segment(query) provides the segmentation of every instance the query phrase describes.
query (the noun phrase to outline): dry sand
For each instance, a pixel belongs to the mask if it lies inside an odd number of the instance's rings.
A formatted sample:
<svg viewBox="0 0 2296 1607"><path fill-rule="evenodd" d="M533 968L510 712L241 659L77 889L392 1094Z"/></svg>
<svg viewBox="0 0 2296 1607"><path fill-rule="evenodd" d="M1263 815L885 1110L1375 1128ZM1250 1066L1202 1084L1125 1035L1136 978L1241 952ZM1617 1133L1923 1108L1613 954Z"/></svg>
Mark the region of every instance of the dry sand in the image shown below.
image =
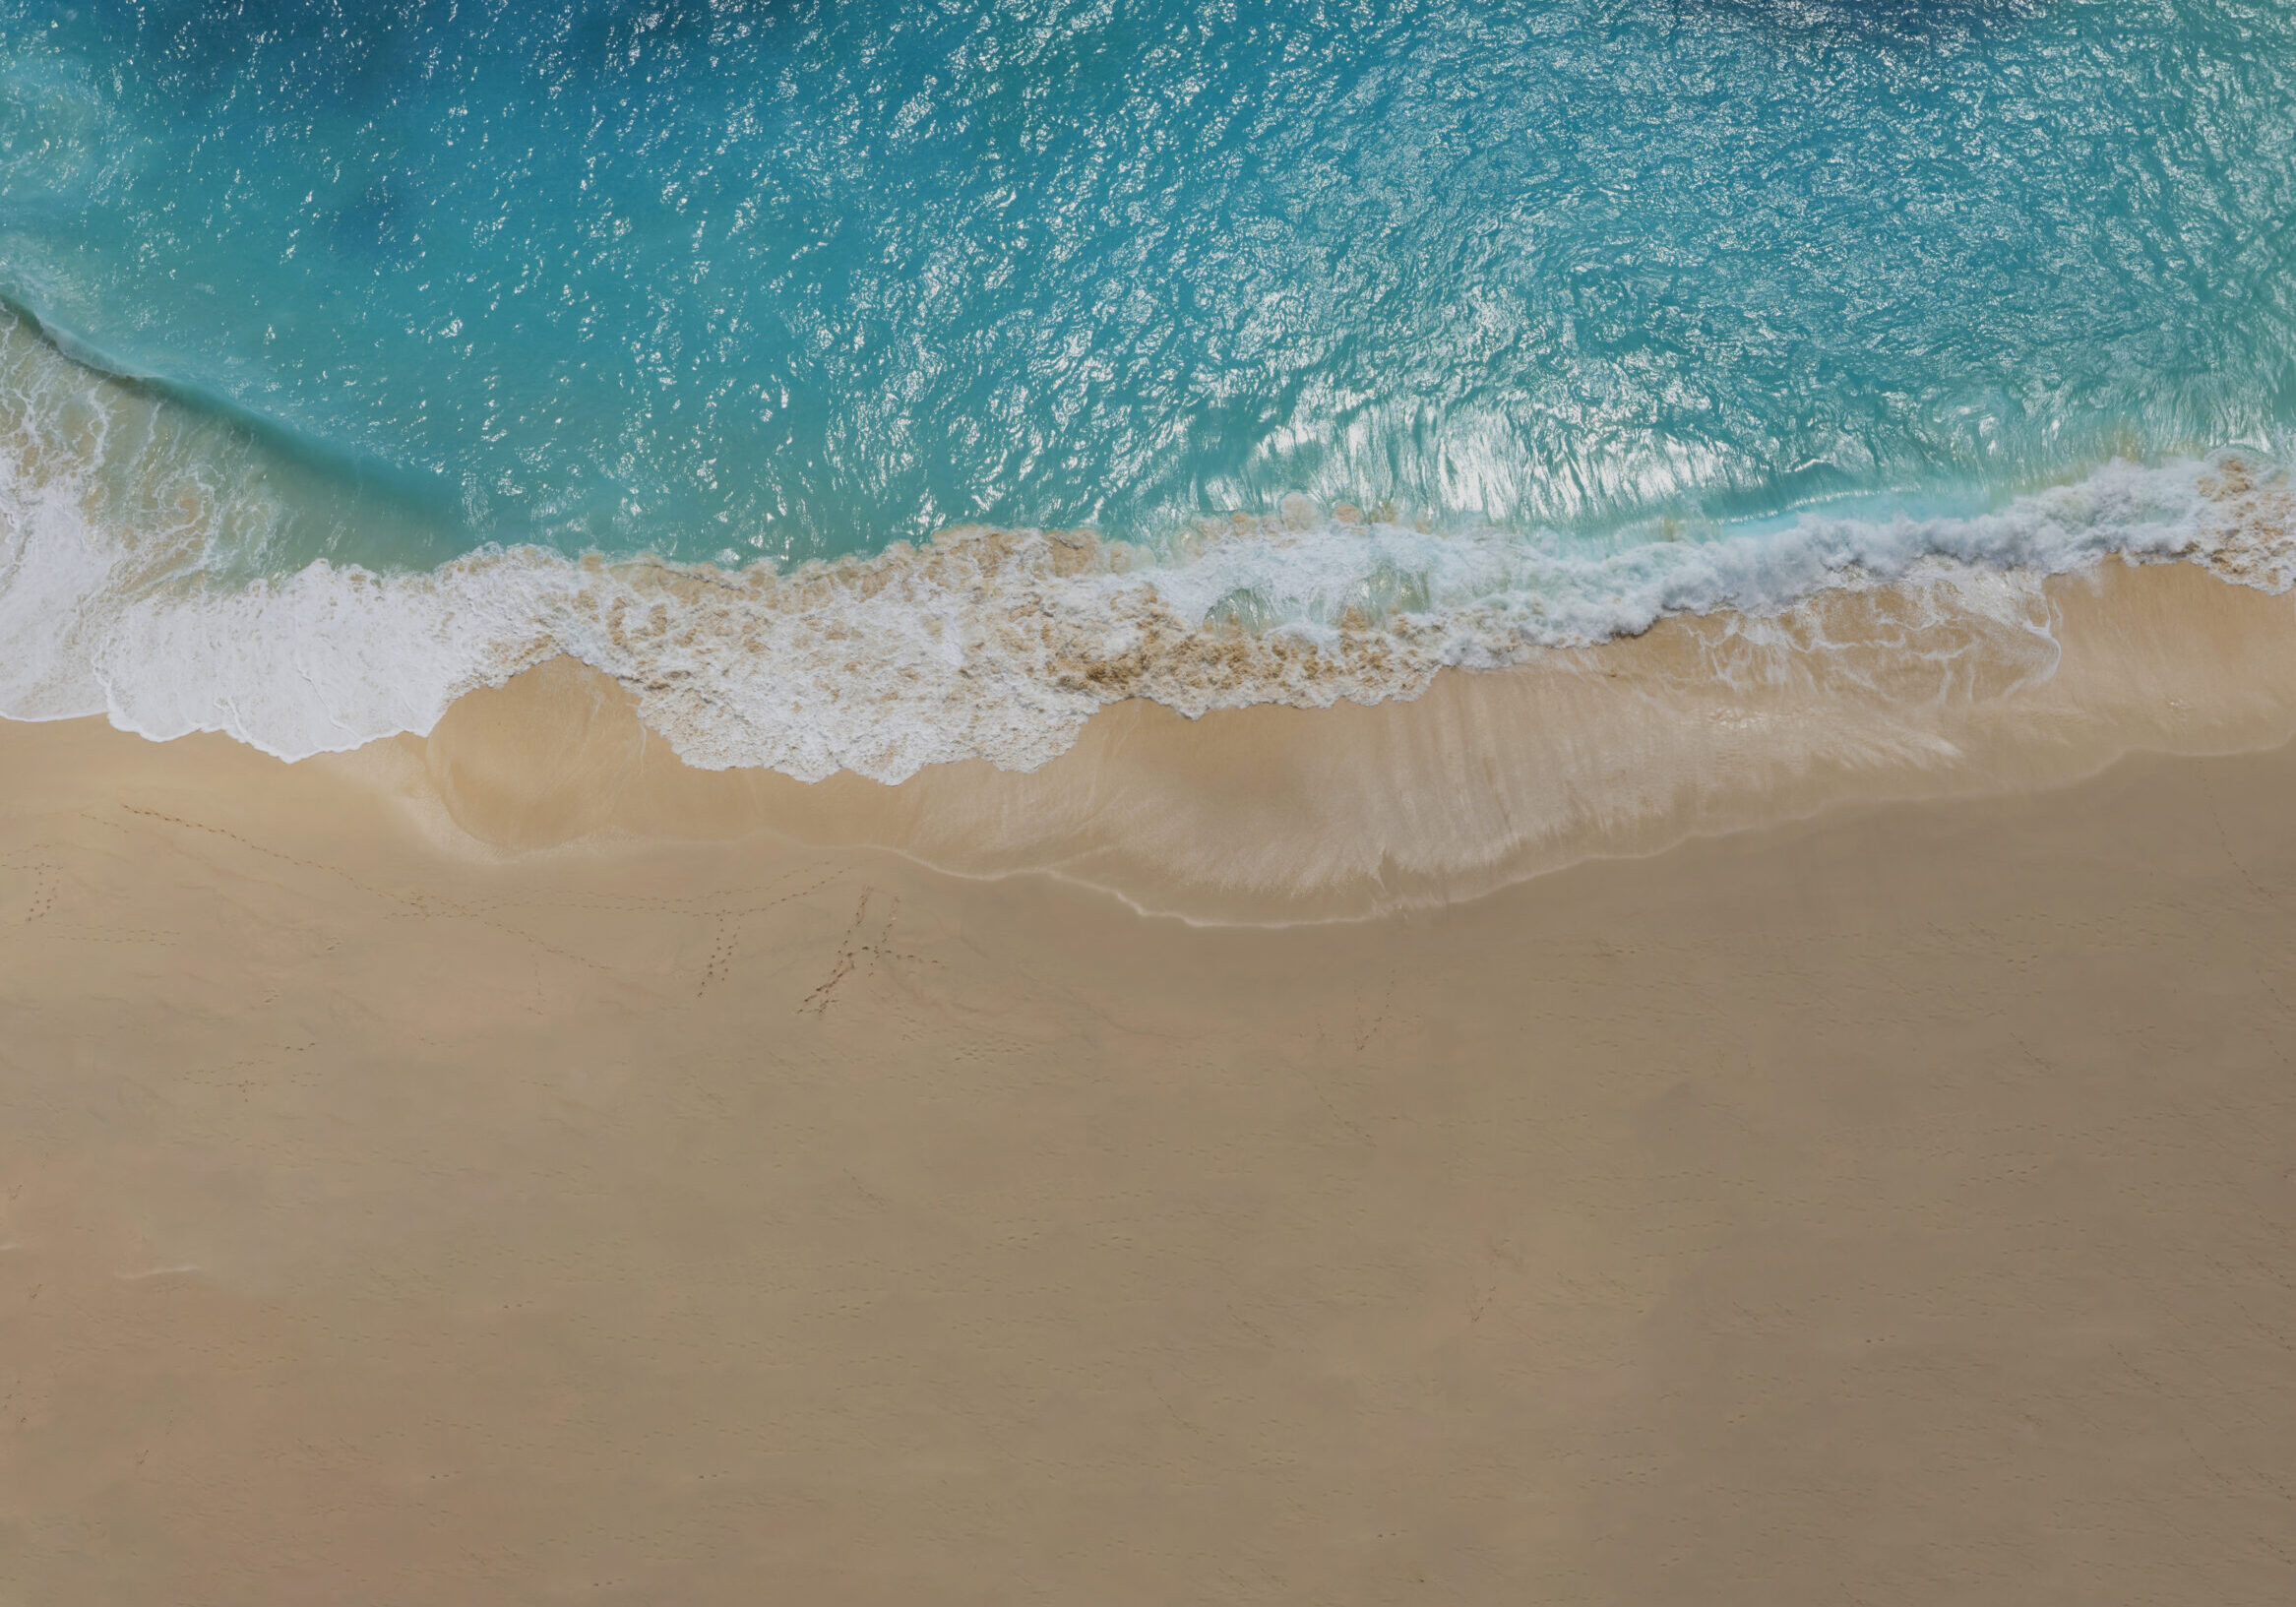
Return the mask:
<svg viewBox="0 0 2296 1607"><path fill-rule="evenodd" d="M2045 638L2014 628L1919 686L1845 659L1809 673L1697 623L1534 672L1447 679L1418 706L1177 718L1121 707L1033 778L957 767L898 789L683 772L608 688L564 665L461 705L432 738L286 768L214 737L156 746L87 721L0 731L0 1603L2280 1603L2296 1585L2296 607L2179 570L2054 587ZM1692 696L1696 670L1741 649L1769 668Z"/></svg>

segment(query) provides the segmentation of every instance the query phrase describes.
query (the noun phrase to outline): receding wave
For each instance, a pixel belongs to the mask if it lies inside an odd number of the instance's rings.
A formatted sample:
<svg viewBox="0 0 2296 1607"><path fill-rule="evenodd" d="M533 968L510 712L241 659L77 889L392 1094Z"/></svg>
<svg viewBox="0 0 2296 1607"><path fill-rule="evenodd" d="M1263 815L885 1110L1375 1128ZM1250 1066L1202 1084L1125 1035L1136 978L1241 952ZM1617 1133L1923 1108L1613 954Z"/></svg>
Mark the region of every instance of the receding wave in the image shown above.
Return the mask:
<svg viewBox="0 0 2296 1607"><path fill-rule="evenodd" d="M2285 469L2266 455L2242 451L2149 465L2117 462L1989 511L1945 515L1812 512L1753 527L1636 533L1614 542L1488 527L1418 529L1382 511L1289 501L1277 515L1209 522L1153 549L1076 530L959 528L868 557L788 569L573 559L534 547L489 548L422 573L381 574L320 558L280 575L249 570L292 486L230 430L73 363L19 324L0 332L0 713L29 719L96 714L155 739L217 730L289 760L432 727L456 698L564 653L597 667L634 693L644 717L692 766L769 768L811 780L843 770L894 782L925 766L975 757L1026 771L1060 753L1104 703L1144 697L1189 714L1263 702L1311 707L1417 696L1443 667L1494 667L1645 629L1668 613L1771 612L1820 590L1891 583L1955 590L1961 607L1984 607L1983 577L2060 573L2107 557L2201 560L2242 583L2279 591L2296 580L2296 513Z"/></svg>

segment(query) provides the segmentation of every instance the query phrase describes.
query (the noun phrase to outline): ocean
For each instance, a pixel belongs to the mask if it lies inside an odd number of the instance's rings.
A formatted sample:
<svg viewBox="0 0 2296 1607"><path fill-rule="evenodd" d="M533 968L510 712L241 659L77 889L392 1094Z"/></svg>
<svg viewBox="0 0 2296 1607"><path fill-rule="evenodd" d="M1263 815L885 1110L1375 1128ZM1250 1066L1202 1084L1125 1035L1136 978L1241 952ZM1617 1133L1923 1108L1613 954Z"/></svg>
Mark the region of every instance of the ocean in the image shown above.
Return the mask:
<svg viewBox="0 0 2296 1607"><path fill-rule="evenodd" d="M481 0L0 0L0 715L101 715L156 738L216 729L290 759L431 726L456 697L566 652L612 674L690 763L900 779L934 762L1041 765L1109 700L1148 696L1181 710L1411 696L1434 675L1640 631L1674 611L1774 610L1823 587L2057 573L2107 557L2217 556L2257 533L2240 498L2284 483L2296 432L2296 8L2282 0L1444 0L1253 5L1246 0L658 0L638 4ZM2239 557L2247 579L2283 587L2296 572L2279 549Z"/></svg>

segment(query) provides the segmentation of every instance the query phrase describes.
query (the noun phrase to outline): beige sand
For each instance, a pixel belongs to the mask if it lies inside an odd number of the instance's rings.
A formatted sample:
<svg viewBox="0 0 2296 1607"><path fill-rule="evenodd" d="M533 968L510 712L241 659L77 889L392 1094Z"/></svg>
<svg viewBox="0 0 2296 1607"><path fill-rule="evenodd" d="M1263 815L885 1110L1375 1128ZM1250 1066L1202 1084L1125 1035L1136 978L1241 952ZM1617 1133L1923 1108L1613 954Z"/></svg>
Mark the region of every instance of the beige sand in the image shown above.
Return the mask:
<svg viewBox="0 0 2296 1607"><path fill-rule="evenodd" d="M459 707L434 738L288 768L210 737L157 747L88 721L0 731L0 1603L1037 1602L2235 1603L2296 1600L2296 683L2292 605L2173 570L2058 587L2042 664L2013 629L1917 697L1850 655L1807 684L1761 676L1669 714L1718 628L1684 625L1570 667L1447 681L1420 706L1175 718L1118 708L1036 777L943 772L899 790L684 773L598 684L562 665Z"/></svg>

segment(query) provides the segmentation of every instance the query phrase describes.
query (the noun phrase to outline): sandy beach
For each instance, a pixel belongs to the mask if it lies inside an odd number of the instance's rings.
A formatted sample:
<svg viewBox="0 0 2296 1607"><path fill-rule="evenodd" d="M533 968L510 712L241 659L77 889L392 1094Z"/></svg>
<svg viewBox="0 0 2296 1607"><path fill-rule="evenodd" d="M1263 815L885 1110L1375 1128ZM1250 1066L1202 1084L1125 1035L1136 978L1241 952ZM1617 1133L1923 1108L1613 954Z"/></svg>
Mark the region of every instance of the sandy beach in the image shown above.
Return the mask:
<svg viewBox="0 0 2296 1607"><path fill-rule="evenodd" d="M1033 776L948 766L900 788L685 771L609 684L566 663L464 701L435 734L287 767L213 735L156 745L87 719L0 730L0 1602L953 1602L2262 1603L2288 1599L2295 1530L2296 928L2296 606L2195 571L2114 567L2052 585L2048 662L2033 670L2009 633L1919 698L1842 666L1661 698L1669 663L1711 660L1722 626L1682 621L1571 665L1444 680L1419 704L1179 717L1125 704ZM1853 750L1856 706L1896 711Z"/></svg>

